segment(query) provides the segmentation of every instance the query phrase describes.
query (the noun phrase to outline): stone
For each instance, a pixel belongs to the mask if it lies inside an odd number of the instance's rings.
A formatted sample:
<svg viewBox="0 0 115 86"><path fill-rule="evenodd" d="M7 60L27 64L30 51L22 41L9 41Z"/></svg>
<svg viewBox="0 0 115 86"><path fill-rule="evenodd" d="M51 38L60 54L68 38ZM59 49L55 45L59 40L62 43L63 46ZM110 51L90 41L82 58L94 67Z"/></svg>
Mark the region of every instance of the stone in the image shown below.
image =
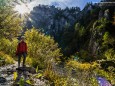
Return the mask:
<svg viewBox="0 0 115 86"><path fill-rule="evenodd" d="M6 83L7 81L4 77L0 77L0 83Z"/></svg>
<svg viewBox="0 0 115 86"><path fill-rule="evenodd" d="M24 72L24 71L28 71L30 73L35 74L36 73L36 69L32 67L20 67L16 69L16 70Z"/></svg>

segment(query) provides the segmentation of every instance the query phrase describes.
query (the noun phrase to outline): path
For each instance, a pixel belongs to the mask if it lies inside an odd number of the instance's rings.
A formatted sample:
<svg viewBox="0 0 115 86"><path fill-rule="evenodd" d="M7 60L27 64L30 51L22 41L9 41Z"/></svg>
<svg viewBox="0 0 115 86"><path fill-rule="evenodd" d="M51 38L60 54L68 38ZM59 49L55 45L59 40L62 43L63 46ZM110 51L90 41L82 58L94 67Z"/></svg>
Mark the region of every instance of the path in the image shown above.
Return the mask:
<svg viewBox="0 0 115 86"><path fill-rule="evenodd" d="M33 69L30 67L26 67L25 69L21 68L16 70L17 66L17 63L14 64L0 67L0 86L19 86L17 85L12 85L17 81L15 80L14 79L14 72L20 71L19 72L21 73L17 74L20 76L19 79L24 78L25 80L29 80L31 77L31 80L35 83L32 85L26 84L23 86L46 86L46 84L47 80L41 79L34 77L35 76L39 74L40 73L35 73L35 69Z"/></svg>

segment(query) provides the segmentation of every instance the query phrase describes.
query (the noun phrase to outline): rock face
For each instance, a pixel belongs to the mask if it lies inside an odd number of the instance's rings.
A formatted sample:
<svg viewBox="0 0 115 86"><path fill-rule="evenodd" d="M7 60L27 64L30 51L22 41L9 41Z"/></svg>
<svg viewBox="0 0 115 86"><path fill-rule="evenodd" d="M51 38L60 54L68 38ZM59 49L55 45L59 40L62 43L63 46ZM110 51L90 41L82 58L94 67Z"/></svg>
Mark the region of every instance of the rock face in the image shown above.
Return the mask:
<svg viewBox="0 0 115 86"><path fill-rule="evenodd" d="M101 32L100 30L99 32L99 28L97 28L97 24L100 22L95 22L93 26L93 28L91 28L91 33L90 31L91 35L89 45L89 47L92 52L91 51L92 55L98 55L100 52L100 44L102 43L102 39L105 32L104 28L105 29L104 27Z"/></svg>
<svg viewBox="0 0 115 86"><path fill-rule="evenodd" d="M40 28L38 29L42 31L46 34L48 34L54 36L54 37L58 35L55 34L60 34L58 33L63 32L63 28L67 27L66 26L70 27L71 26L76 22L77 18L79 18L78 13L80 12L80 8L76 7L69 8L63 9L59 8L55 8L55 6L40 5L36 7L34 7L34 8L30 15L30 18L27 20L26 27L31 28L33 26L36 28Z"/></svg>

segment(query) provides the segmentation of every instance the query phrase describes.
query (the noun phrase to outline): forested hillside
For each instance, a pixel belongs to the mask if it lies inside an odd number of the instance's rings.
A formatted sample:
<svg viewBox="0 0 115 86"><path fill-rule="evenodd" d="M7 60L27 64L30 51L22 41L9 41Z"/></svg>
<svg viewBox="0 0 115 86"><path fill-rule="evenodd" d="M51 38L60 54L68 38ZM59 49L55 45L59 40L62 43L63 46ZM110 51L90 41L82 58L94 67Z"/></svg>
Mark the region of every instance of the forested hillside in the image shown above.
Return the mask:
<svg viewBox="0 0 115 86"><path fill-rule="evenodd" d="M93 54L97 55L97 54L100 50L101 52L100 47L102 47L103 37L106 31L112 35L113 39L114 37L112 34L112 32L114 32L114 24L114 10L113 5L111 6L106 4L101 6L98 4L88 3L84 8L83 10L79 10L81 9L78 7L67 8L63 9L59 8L55 8L55 6L50 6L40 5L36 7L35 6L33 10L30 14L31 21L28 18L26 26L27 28L31 28L33 26L40 30L42 32L53 37L55 41L59 43L59 45L62 49L62 51L65 56L69 56L78 52L82 49L84 49L88 51L94 51L89 54ZM94 42L99 39L101 43L97 42L99 43ZM98 28L99 28L99 30L95 29ZM98 36L98 38L95 37ZM102 1L105 2L107 1ZM92 48L94 49L91 49Z"/></svg>

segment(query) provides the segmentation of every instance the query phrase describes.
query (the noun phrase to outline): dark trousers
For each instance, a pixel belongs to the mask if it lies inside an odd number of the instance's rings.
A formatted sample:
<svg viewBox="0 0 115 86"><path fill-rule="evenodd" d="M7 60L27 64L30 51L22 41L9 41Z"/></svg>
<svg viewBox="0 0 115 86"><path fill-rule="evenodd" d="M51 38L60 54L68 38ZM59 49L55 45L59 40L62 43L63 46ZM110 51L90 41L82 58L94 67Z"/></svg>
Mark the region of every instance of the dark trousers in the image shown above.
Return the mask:
<svg viewBox="0 0 115 86"><path fill-rule="evenodd" d="M23 55L23 68L25 65L26 57L26 53L22 53L18 55L18 67L20 67L21 58Z"/></svg>

